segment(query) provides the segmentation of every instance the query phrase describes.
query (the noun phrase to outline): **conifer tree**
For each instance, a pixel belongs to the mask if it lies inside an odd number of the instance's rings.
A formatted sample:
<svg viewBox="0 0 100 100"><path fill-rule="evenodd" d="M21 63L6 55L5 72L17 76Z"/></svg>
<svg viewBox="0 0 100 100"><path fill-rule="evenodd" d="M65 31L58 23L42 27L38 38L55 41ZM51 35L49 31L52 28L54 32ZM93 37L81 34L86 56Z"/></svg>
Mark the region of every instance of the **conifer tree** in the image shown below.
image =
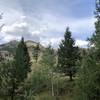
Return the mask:
<svg viewBox="0 0 100 100"><path fill-rule="evenodd" d="M1 87L0 94L6 96L4 97L8 96L8 99L10 96L11 100L15 100L17 98L15 97L20 97L22 95L23 97L24 91L22 91L19 89L23 87L22 85L24 81L27 77L28 74L31 70L31 66L29 54L25 43L24 40L24 39L23 37L19 44L16 51L15 59L12 61L2 62L0 65L0 73Z"/></svg>
<svg viewBox="0 0 100 100"><path fill-rule="evenodd" d="M21 41L18 46L16 52L15 58L16 64L16 72L18 81L20 82L24 81L25 78L27 78L28 71L29 73L31 70L31 65L30 58L27 47L24 41L24 38L22 37Z"/></svg>
<svg viewBox="0 0 100 100"><path fill-rule="evenodd" d="M34 49L34 54L33 55L37 63L38 60L40 47L39 48L40 44L38 43L36 47Z"/></svg>
<svg viewBox="0 0 100 100"><path fill-rule="evenodd" d="M95 16L97 20L95 23L95 31L93 35L90 40L90 43L94 46L92 46L88 49L88 53L87 54L83 59L82 66L79 72L80 74L79 73L79 78L77 83L77 87L78 91L77 89L78 94L76 96L76 100L100 100L100 0L96 0L96 7Z"/></svg>
<svg viewBox="0 0 100 100"><path fill-rule="evenodd" d="M58 53L58 69L62 72L66 74L64 75L68 75L70 78L71 81L72 79L72 78L76 71L76 67L74 66L76 66L76 62L78 58L79 54L78 56L78 47L75 46L75 42L73 38L71 36L71 31L70 33L69 28L67 28L64 36L64 41L63 39L59 46Z"/></svg>

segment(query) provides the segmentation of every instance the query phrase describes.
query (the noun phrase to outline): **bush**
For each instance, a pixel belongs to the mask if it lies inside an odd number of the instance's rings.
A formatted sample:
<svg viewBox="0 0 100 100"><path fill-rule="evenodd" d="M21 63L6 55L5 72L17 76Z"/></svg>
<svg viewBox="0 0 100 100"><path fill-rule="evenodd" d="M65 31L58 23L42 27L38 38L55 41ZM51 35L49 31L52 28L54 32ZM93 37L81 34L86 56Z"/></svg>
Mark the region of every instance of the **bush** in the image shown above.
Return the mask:
<svg viewBox="0 0 100 100"><path fill-rule="evenodd" d="M41 70L40 70L33 72L31 76L25 84L25 89L26 91L30 91L31 90L34 95L38 93L47 88L50 81L50 79L47 73L45 73Z"/></svg>

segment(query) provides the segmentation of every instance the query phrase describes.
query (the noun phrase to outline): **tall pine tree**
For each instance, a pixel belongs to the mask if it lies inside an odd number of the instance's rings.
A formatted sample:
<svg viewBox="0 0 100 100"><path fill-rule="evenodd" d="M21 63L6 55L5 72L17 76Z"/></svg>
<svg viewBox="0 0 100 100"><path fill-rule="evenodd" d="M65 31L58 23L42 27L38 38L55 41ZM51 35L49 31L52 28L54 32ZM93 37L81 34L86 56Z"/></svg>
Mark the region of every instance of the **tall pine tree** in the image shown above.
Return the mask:
<svg viewBox="0 0 100 100"><path fill-rule="evenodd" d="M11 82L10 80L11 84L10 93L9 91L11 98L11 100L15 100L16 94L19 94L19 98L20 96L20 87L22 87L22 84L27 77L28 74L31 70L31 66L30 59L27 47L24 41L24 39L23 37L18 45L18 46L16 50L15 61L14 59L13 63L9 63L8 67L9 66L13 69L10 69L8 73L12 74L9 76L11 80Z"/></svg>
<svg viewBox="0 0 100 100"><path fill-rule="evenodd" d="M23 88L22 84L23 84L25 79L26 79L28 74L31 70L31 66L30 59L26 44L25 45L24 39L23 37L19 44L16 51L15 59L13 61L9 61L0 63L0 83L1 81L0 93L3 93L0 95L4 95L6 99L7 96L9 98L10 96L11 100L15 100L17 96L18 97L21 98L19 97L24 96L24 91L21 91L22 86Z"/></svg>
<svg viewBox="0 0 100 100"><path fill-rule="evenodd" d="M15 58L16 64L16 72L18 81L20 82L24 81L25 78L27 78L28 71L29 73L31 70L31 65L30 58L27 47L24 41L24 38L22 37L21 41L18 46L16 52Z"/></svg>
<svg viewBox="0 0 100 100"><path fill-rule="evenodd" d="M60 45L59 44L58 55L58 69L62 72L66 74L64 75L68 75L70 78L71 81L72 79L72 78L76 71L76 63L79 55L78 54L78 47L75 47L75 42L73 38L71 36L71 31L70 33L69 28L67 28L64 36L64 41L63 39Z"/></svg>

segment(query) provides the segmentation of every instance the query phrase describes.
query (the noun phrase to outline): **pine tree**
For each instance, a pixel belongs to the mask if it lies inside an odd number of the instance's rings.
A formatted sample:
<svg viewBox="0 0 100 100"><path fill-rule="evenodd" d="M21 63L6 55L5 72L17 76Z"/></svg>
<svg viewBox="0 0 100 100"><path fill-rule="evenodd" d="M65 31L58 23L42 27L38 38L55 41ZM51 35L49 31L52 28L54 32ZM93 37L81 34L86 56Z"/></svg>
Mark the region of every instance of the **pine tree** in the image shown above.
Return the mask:
<svg viewBox="0 0 100 100"><path fill-rule="evenodd" d="M64 36L64 41L63 39L59 46L58 53L58 69L62 72L66 74L64 75L68 75L70 78L71 81L72 79L72 78L76 71L76 66L75 68L77 60L79 55L78 54L78 47L75 46L75 42L73 38L71 36L71 31L70 33L69 28L67 28Z"/></svg>
<svg viewBox="0 0 100 100"><path fill-rule="evenodd" d="M12 90L12 94L11 98L13 98L10 100L14 100L14 97L15 91L16 89L16 93L17 95L19 91L20 92L19 86L20 87L22 87L23 82L24 82L27 77L28 74L31 70L31 65L30 58L27 47L24 41L24 40L23 36L19 44L18 45L18 46L16 50L15 59L15 73L14 80L12 86L13 87Z"/></svg>
<svg viewBox="0 0 100 100"><path fill-rule="evenodd" d="M40 46L39 42L35 48L34 47L34 51L33 55L37 63L38 60L40 48L39 46Z"/></svg>
<svg viewBox="0 0 100 100"><path fill-rule="evenodd" d="M21 41L18 46L16 52L15 58L16 64L16 73L17 75L16 76L19 82L23 82L25 78L27 78L28 71L29 73L31 70L31 65L30 58L27 47L24 41L24 38L22 37Z"/></svg>
<svg viewBox="0 0 100 100"><path fill-rule="evenodd" d="M90 43L94 46L91 46L88 50L88 51L87 55L83 58L82 67L80 70L81 70L79 76L79 78L77 83L77 87L78 91L77 89L78 94L76 96L76 100L100 100L100 0L96 0L96 7L95 16L97 20L95 23L95 31L93 35L90 40Z"/></svg>
<svg viewBox="0 0 100 100"><path fill-rule="evenodd" d="M23 95L24 91L22 91L19 89L23 87L22 84L23 84L25 79L26 79L28 74L31 70L31 66L29 54L25 43L24 40L24 39L23 37L19 44L16 51L15 59L12 61L2 62L0 65L0 76L1 88L0 86L1 90L0 93L1 93L5 96L9 96L8 99L10 96L11 100L15 100L18 94L18 97L20 97L20 95Z"/></svg>
<svg viewBox="0 0 100 100"><path fill-rule="evenodd" d="M97 66L96 62L96 58L95 60L94 55L92 51L90 49L89 51L84 57L81 63L81 64L80 68L78 72L79 72L78 75L78 79L76 80L75 95L75 100L100 100L100 95L99 97L100 93L100 88L99 83L100 85L99 81L100 75L99 71L100 73L100 67L99 63Z"/></svg>

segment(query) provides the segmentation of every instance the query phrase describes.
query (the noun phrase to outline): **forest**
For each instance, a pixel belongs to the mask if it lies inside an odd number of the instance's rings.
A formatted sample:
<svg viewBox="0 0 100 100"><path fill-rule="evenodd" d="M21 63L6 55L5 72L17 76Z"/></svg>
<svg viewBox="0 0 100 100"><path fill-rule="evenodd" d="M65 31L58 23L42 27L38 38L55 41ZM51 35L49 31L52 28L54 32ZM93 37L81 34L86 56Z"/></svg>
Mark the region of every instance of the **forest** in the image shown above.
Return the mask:
<svg viewBox="0 0 100 100"><path fill-rule="evenodd" d="M95 5L94 6L96 7L94 15L96 22L94 23L95 27L95 31L94 31L92 36L88 38L87 37L88 45L89 46L82 48L80 47L75 45L75 40L72 36L72 31L71 33L70 27L66 27L66 29L63 38L60 43L58 49L53 48L51 44L50 44L46 47L42 46L41 42L27 41L25 41L24 36L22 37L20 41L14 41L7 43L9 44L0 45L0 100L100 100L100 0L97 0Z"/></svg>

